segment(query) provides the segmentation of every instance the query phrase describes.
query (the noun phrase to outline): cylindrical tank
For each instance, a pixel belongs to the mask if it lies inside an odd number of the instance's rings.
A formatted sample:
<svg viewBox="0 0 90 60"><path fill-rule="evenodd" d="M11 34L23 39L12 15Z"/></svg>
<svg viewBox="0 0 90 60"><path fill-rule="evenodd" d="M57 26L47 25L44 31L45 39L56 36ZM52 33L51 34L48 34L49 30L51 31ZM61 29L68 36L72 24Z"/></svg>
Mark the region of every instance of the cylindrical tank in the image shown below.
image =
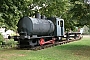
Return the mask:
<svg viewBox="0 0 90 60"><path fill-rule="evenodd" d="M49 20L47 20L43 19L45 20L36 18L26 17L22 17L24 18L20 19L17 26L19 28L17 29L19 34L21 32L26 32L28 36L29 35L47 35L53 32L54 30L54 26L53 22Z"/></svg>

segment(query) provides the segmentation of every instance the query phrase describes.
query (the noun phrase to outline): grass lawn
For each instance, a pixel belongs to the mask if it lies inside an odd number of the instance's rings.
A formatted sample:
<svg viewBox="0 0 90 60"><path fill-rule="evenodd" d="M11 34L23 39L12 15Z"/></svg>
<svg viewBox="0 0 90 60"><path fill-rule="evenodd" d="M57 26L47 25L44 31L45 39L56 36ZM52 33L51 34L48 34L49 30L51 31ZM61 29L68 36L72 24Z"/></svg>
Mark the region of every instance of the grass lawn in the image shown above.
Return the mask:
<svg viewBox="0 0 90 60"><path fill-rule="evenodd" d="M37 51L27 50L23 50L9 49L0 49L0 60L90 60L90 37L84 37L83 39L78 41L72 42L71 42L67 44L62 45L49 48L48 48L41 50Z"/></svg>

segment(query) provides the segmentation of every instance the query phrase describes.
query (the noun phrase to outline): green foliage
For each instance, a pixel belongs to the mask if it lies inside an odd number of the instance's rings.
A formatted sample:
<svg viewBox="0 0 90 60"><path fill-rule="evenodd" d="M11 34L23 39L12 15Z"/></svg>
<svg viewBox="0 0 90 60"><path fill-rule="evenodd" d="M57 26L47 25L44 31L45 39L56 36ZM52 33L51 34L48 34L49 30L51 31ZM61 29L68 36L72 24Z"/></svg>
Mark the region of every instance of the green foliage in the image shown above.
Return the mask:
<svg viewBox="0 0 90 60"><path fill-rule="evenodd" d="M74 6L70 9L69 13L73 16L71 18L76 21L74 21L77 27L78 26L90 25L89 21L90 23L90 7L89 9L90 5L84 3L84 0L71 0L70 3Z"/></svg>
<svg viewBox="0 0 90 60"><path fill-rule="evenodd" d="M2 43L2 48L11 48L16 47L18 43L12 39L8 40L4 40Z"/></svg>
<svg viewBox="0 0 90 60"><path fill-rule="evenodd" d="M0 32L0 46L4 40L3 36L1 34Z"/></svg>
<svg viewBox="0 0 90 60"><path fill-rule="evenodd" d="M85 24L83 28L83 33L84 35L88 35L90 33L89 30L89 26L88 28Z"/></svg>
<svg viewBox="0 0 90 60"><path fill-rule="evenodd" d="M44 4L43 8L40 9L40 12L48 17L55 16L59 17L63 15L63 13L65 13L68 9L68 1L66 0L62 1L64 0L50 0L52 1L45 0L47 1L42 4L43 5Z"/></svg>
<svg viewBox="0 0 90 60"><path fill-rule="evenodd" d="M68 1L69 0L60 0L62 1L58 0L49 0L51 1L47 0L4 0L0 2L0 7L1 5L0 12L0 20L1 18L0 22L4 24L9 30L9 28L12 29L16 29L16 26L19 19L24 16L33 16L36 10L37 11L38 11L42 14L48 16L46 17L56 16L60 17L60 16L64 14L62 13L65 13L68 9L68 4L69 6ZM38 8L41 7L41 9ZM38 6L37 8L35 7Z"/></svg>
<svg viewBox="0 0 90 60"><path fill-rule="evenodd" d="M84 0L4 0L0 1L0 7L1 5L0 10L0 25L4 25L8 28L6 29L11 29L16 30L17 27L16 26L18 22L19 19L24 16L34 16L36 10L37 12L39 11L42 15L46 15L46 17L50 17L53 16L58 17L62 17L65 21L65 28L68 29L74 29L73 25L74 26L77 26L90 25L90 18L89 20L90 16L90 5L89 5L85 3L84 4Z"/></svg>
<svg viewBox="0 0 90 60"><path fill-rule="evenodd" d="M15 47L17 44L17 42L12 39L11 39L7 41L6 44L7 45L9 46L7 47Z"/></svg>
<svg viewBox="0 0 90 60"><path fill-rule="evenodd" d="M0 3L0 7L1 5L0 10L0 22L3 23L4 23L4 26L5 24L8 29L14 29L12 28L16 29L16 25L19 19L23 16L28 16L31 14L27 12L30 12L28 7L31 3L33 1L23 0L2 0Z"/></svg>

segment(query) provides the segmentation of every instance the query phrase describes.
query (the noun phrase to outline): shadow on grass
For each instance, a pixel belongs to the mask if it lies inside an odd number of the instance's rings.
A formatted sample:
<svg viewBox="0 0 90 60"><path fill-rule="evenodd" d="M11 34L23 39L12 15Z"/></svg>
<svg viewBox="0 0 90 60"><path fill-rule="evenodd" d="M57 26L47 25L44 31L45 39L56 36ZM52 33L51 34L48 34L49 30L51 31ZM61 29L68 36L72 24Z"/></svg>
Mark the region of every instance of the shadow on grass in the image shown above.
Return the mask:
<svg viewBox="0 0 90 60"><path fill-rule="evenodd" d="M90 46L86 45L74 45L76 44L72 45L68 44L68 45L57 46L56 49L66 52L70 54L72 54L78 56L82 56L89 57L90 55Z"/></svg>

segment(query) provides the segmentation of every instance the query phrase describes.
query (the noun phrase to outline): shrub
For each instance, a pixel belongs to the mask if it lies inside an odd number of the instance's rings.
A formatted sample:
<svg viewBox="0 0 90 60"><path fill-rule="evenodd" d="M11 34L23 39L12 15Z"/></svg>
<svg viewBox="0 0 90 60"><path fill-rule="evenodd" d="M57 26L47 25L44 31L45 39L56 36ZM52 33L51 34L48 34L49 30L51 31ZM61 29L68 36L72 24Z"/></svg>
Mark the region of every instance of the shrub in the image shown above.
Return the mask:
<svg viewBox="0 0 90 60"><path fill-rule="evenodd" d="M16 43L13 39L4 39L1 33L0 34L0 47L5 48L11 47L15 47L17 45L17 41Z"/></svg>
<svg viewBox="0 0 90 60"><path fill-rule="evenodd" d="M7 46L10 47L15 47L17 44L17 42L12 39L9 39L6 43Z"/></svg>
<svg viewBox="0 0 90 60"><path fill-rule="evenodd" d="M2 43L4 40L3 36L2 36L0 32L0 45L2 45Z"/></svg>

